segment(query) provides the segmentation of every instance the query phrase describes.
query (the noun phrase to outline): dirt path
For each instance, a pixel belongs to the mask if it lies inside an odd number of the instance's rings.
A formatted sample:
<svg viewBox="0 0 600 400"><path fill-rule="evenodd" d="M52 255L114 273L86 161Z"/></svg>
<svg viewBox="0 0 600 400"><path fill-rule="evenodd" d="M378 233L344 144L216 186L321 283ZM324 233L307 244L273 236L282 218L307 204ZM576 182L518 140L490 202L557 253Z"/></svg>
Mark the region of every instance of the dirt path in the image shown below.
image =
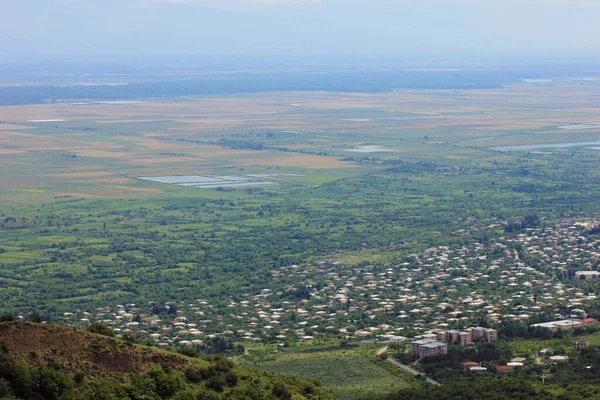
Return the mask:
<svg viewBox="0 0 600 400"><path fill-rule="evenodd" d="M401 363L395 360L390 357L389 357L385 360L397 366L405 371L414 375L419 375L426 376L423 374L413 369L408 366ZM436 386L440 386L440 383L430 378L426 377L424 378L430 383Z"/></svg>

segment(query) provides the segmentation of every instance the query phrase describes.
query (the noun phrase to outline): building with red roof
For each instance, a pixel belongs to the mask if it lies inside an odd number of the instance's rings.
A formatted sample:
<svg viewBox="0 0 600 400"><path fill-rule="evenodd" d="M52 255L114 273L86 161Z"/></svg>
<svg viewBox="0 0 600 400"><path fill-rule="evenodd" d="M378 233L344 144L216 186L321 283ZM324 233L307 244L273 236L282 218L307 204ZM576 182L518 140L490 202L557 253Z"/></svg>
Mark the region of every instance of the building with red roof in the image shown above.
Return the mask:
<svg viewBox="0 0 600 400"><path fill-rule="evenodd" d="M468 371L471 367L478 366L479 366L479 363L475 362L465 362L461 364L463 365L464 371Z"/></svg>
<svg viewBox="0 0 600 400"><path fill-rule="evenodd" d="M496 372L499 374L508 372L513 368L510 366L505 365L503 366L497 366L496 368Z"/></svg>

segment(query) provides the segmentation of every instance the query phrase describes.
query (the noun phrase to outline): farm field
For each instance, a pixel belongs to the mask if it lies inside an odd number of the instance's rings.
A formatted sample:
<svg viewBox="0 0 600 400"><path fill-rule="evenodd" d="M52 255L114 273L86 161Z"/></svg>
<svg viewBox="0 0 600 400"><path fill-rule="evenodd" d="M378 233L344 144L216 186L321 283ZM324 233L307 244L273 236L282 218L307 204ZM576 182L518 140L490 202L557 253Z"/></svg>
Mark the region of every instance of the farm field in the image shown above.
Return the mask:
<svg viewBox="0 0 600 400"><path fill-rule="evenodd" d="M103 299L146 300L150 291L162 298L190 298L200 289L208 296L241 285L255 290L272 283L267 272L272 267L334 257L348 263L389 262L424 246L469 240L451 235L473 218L494 225L535 212L550 218L596 210L596 190L600 184L599 152L586 146L552 149L540 155L523 150L497 151L493 147L538 143L598 140L595 105L600 101L600 87L592 83L583 85L513 86L500 90L459 91L407 90L379 94L297 93L266 93L216 97L190 97L137 102L86 104L63 103L0 108L0 214L4 220L0 242L3 279L11 283L0 295L7 307L67 309L75 302ZM253 187L225 187L222 176L240 183L243 178L277 185ZM54 288L53 292L42 291L33 282L41 278ZM349 152L356 148L394 150L374 153ZM197 176L183 186L165 183L184 180ZM231 275L241 274L249 279L231 282ZM590 125L570 132L559 127ZM170 281L157 290L156 279ZM219 179L219 183L207 186L207 179ZM483 240L483 231L472 234ZM167 294L176 286L178 295Z"/></svg>
<svg viewBox="0 0 600 400"><path fill-rule="evenodd" d="M310 379L322 381L324 387L339 395L341 399L350 399L375 398L400 389L409 387L414 383L414 379L407 378L393 374L388 370L374 363L377 348L373 347L339 350L329 350L301 352L296 349L287 350L280 348L277 354L265 354L257 357L250 347L250 355L245 363L266 371L296 376L302 379Z"/></svg>
<svg viewBox="0 0 600 400"><path fill-rule="evenodd" d="M401 160L409 162L431 162L455 168L514 160L514 155L493 150L497 148L576 142L589 144L574 147L592 157L599 153L590 144L600 139L595 107L600 101L598 85L589 85L511 86L504 90L442 91L400 91L382 94L288 93L268 93L222 97L191 97L159 101L78 104L68 103L1 107L0 112L0 150L3 174L0 178L0 198L5 203L25 200L39 202L58 196L81 198L127 198L172 196L184 189L138 181L136 177L186 175L291 174L305 176L290 179L290 185L309 185L369 172ZM586 129L565 130L561 128L584 125ZM574 150L570 147L553 149L558 153ZM533 162L544 162L544 154L540 154ZM524 148L515 152L522 153L536 148Z"/></svg>
<svg viewBox="0 0 600 400"><path fill-rule="evenodd" d="M145 343L158 347L213 346L237 357L247 345L250 360L266 371L319 379L344 398L366 398L370 392L383 394L415 384L379 365L373 355L352 349L320 349L310 337L356 342L358 336L393 332L412 337L434 327L487 323L489 310L519 317L530 309L533 317L569 314L563 305L548 310L537 304L563 301L553 296L561 290L575 303L592 299L591 285L571 279L579 268L593 268L600 185L600 153L592 144L600 139L596 108L600 101L600 87L593 82L579 85L509 86L501 90L399 90L392 93L364 94L311 92L264 93L214 97L189 97L81 104L65 101L52 104L0 107L0 302L2 310L23 318L35 310L49 321L85 328L97 319L123 332L135 331ZM253 346L285 344L294 348L252 359ZM538 351L538 343L511 341L507 348L517 355ZM446 303L437 304L438 296L447 296ZM545 286L535 293L532 282Z"/></svg>

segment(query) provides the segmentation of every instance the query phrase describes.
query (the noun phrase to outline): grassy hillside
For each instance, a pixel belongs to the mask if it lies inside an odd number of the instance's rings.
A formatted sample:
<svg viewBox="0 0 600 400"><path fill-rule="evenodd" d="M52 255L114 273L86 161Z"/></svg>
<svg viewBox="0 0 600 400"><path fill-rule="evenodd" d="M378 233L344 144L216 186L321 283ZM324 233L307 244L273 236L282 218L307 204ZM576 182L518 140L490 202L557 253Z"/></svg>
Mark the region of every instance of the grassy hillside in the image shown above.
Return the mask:
<svg viewBox="0 0 600 400"><path fill-rule="evenodd" d="M335 398L314 381L303 381L288 377L283 377L242 366L220 357L192 358L179 354L127 343L117 339L75 330L69 327L39 324L9 322L0 324L0 398L87 399L175 399L179 400L196 399L330 399Z"/></svg>

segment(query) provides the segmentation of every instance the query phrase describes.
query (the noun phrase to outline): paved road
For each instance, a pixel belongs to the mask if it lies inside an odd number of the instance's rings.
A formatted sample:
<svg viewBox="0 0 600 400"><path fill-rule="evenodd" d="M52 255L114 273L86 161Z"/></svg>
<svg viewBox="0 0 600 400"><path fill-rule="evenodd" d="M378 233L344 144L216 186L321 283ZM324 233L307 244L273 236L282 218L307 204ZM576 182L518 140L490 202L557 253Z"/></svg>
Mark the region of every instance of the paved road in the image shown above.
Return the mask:
<svg viewBox="0 0 600 400"><path fill-rule="evenodd" d="M395 360L388 356L387 361L397 366L405 371L414 375L419 375L420 373L423 377L425 375ZM440 383L430 378L426 377L424 378L430 383L436 386L440 386Z"/></svg>

